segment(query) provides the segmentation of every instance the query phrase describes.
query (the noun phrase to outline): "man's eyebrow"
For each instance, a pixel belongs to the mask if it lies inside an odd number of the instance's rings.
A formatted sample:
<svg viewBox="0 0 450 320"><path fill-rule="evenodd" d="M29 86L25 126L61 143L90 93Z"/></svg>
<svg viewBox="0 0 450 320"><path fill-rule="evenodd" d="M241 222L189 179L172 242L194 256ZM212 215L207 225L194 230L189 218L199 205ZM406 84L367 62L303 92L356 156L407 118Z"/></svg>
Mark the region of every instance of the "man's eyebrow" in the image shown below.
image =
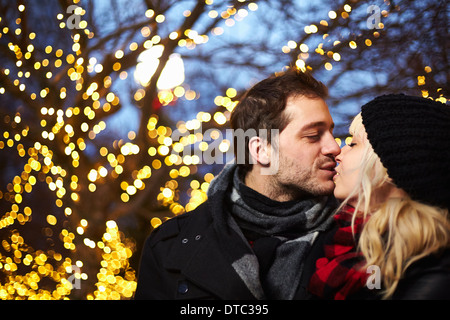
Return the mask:
<svg viewBox="0 0 450 320"><path fill-rule="evenodd" d="M302 127L301 130L301 131L305 131L311 129L319 127L328 127L328 124L326 122L322 121L319 121L315 122L309 123ZM335 125L336 124L332 123L330 129L334 129Z"/></svg>

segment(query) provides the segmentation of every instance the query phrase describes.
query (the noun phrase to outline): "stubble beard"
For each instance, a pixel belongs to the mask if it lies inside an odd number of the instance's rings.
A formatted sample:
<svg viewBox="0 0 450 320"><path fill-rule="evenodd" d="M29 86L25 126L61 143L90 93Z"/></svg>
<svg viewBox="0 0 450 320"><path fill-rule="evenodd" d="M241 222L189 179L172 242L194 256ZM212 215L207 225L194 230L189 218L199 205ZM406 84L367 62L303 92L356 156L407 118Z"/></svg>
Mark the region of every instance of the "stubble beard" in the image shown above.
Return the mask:
<svg viewBox="0 0 450 320"><path fill-rule="evenodd" d="M327 196L332 194L334 189L334 182L331 187L330 187L321 182L317 176L317 172L320 163L314 163L314 167L301 167L291 159L284 157L280 155L279 162L279 167L276 173L271 177L269 185L267 187L271 189L269 194L273 194L275 198L281 198L285 201L304 199L310 197Z"/></svg>

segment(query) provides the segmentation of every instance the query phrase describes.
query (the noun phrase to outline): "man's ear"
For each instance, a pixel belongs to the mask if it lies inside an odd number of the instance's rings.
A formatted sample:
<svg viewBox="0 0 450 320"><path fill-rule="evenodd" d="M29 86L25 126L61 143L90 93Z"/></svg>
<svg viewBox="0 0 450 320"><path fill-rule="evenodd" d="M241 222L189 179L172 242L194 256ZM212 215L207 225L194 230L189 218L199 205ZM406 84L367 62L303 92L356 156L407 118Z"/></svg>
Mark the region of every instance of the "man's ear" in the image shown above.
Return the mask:
<svg viewBox="0 0 450 320"><path fill-rule="evenodd" d="M270 146L266 140L261 138L262 137L255 136L251 138L250 137L248 148L249 146L249 151L250 155L253 159L253 163L258 163L264 166L266 166L270 165Z"/></svg>

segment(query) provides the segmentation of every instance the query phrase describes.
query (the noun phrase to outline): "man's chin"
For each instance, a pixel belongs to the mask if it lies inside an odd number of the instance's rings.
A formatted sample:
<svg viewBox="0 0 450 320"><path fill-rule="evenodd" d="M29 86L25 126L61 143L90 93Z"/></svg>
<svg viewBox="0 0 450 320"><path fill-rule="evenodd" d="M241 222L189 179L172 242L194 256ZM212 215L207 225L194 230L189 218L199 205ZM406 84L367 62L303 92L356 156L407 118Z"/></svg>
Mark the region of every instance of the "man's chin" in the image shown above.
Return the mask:
<svg viewBox="0 0 450 320"><path fill-rule="evenodd" d="M319 186L312 193L317 196L326 196L333 195L334 189L335 189L335 185L333 181L326 181L319 184L318 182L317 186Z"/></svg>

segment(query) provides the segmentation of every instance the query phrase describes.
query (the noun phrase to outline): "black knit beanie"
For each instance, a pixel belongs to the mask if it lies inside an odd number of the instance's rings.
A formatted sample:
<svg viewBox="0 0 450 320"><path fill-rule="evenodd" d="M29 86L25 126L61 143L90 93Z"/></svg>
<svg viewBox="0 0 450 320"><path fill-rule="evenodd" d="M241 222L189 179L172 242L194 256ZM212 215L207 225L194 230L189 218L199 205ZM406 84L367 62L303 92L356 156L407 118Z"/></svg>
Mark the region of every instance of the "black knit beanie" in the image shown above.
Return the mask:
<svg viewBox="0 0 450 320"><path fill-rule="evenodd" d="M361 112L364 125L370 142L375 152L380 158L382 163L387 170L389 176L397 186L407 192L412 199L431 205L450 209L450 106L428 99L400 94L386 95L378 97L363 106Z"/></svg>

